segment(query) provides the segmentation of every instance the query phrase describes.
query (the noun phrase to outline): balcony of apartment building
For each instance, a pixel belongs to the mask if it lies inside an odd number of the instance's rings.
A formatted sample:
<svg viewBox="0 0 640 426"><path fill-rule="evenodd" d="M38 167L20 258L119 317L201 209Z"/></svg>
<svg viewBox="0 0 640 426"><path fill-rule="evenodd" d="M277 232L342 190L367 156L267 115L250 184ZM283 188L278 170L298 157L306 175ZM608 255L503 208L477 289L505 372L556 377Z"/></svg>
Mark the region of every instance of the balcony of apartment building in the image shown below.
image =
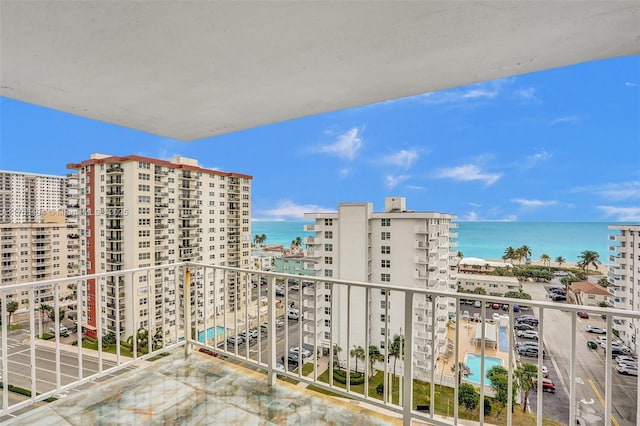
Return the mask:
<svg viewBox="0 0 640 426"><path fill-rule="evenodd" d="M109 175L113 174L114 175L118 175L124 173L124 169L119 165L112 165L107 167L106 172Z"/></svg>

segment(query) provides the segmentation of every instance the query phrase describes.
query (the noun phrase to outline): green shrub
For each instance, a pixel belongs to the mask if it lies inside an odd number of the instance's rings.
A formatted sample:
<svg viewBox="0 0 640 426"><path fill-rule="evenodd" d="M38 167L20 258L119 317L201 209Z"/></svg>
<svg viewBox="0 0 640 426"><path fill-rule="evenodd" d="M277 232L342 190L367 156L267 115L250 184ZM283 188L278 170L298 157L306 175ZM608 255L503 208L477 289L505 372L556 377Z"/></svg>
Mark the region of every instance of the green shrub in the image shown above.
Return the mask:
<svg viewBox="0 0 640 426"><path fill-rule="evenodd" d="M356 385L363 384L365 380L364 374L357 372L350 372L350 385ZM342 384L346 384L347 380L346 375L346 370L334 370L334 380Z"/></svg>
<svg viewBox="0 0 640 426"><path fill-rule="evenodd" d="M44 340L50 340L56 337L55 336L55 335L47 333L43 333L42 338Z"/></svg>
<svg viewBox="0 0 640 426"><path fill-rule="evenodd" d="M379 396L380 395L384 394L384 383L379 383L377 387L376 388L376 392Z"/></svg>

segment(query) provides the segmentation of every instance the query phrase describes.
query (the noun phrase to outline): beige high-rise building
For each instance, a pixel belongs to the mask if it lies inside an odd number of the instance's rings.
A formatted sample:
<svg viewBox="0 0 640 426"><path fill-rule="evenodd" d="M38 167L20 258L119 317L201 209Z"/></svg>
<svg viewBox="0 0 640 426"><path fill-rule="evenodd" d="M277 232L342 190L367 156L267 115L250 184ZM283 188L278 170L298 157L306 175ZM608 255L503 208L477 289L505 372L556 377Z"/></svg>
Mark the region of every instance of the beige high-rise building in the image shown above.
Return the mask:
<svg viewBox="0 0 640 426"><path fill-rule="evenodd" d="M609 299L609 304L616 308L621 309L640 311L640 225L610 225L609 229L618 231L609 237L612 244L609 249L615 253L608 258L613 263L609 267L608 276L609 284L607 289L611 295ZM637 354L640 349L640 343L637 338L640 328L640 321L615 318L613 327L618 330L620 339Z"/></svg>
<svg viewBox="0 0 640 426"><path fill-rule="evenodd" d="M457 234L450 230L458 225L453 223L455 215L433 212L418 212L407 210L405 197L386 197L384 212L374 212L372 203L340 203L336 213L305 213L305 218L314 220L316 224L305 227L307 231L315 231L315 236L307 238L308 257L316 257L317 263L309 266L316 269L316 276L449 292L456 292L456 269L457 259L453 248L457 246ZM337 285L332 296L327 289L315 301L307 298L312 292L305 289L306 299L303 303L306 343L312 344L316 341L325 348L329 348L331 340L342 348L341 358L348 360L347 334L351 345L365 346L365 334L368 333L368 342L384 351L389 341L395 334L402 335L405 315L413 317L415 376L421 379L428 379L438 355L446 350L446 327L449 311L455 311L455 306L449 298L438 298L433 305L426 295L415 295L413 312L406 312L404 305L404 294L400 292L371 291L368 301L364 289L355 287L351 289L351 302L347 310L349 299L346 287ZM435 353L431 353L431 333L435 333ZM435 324L432 324L432 306L435 306ZM368 318L365 318L365 306L368 306ZM346 329L349 317L350 330Z"/></svg>
<svg viewBox="0 0 640 426"><path fill-rule="evenodd" d="M62 278L77 275L72 258L77 235L66 227L64 215L57 212L41 215L41 223L5 223L0 225L1 271L0 269L1 284L5 285ZM75 309L74 287L60 286L60 306L66 309ZM14 300L19 303L17 314L29 310L29 293L25 289L9 296L9 300ZM52 287L43 287L36 295L36 304L54 305L54 296Z"/></svg>
<svg viewBox="0 0 640 426"><path fill-rule="evenodd" d="M77 220L81 247L79 267L82 275L190 261L213 265L250 268L251 252L250 205L252 176L203 168L194 159L176 157L169 161L136 156L119 157L94 153L89 160L67 166L77 171L77 193L78 203ZM171 340L176 323L181 326L181 307L176 305L173 297L163 297L163 283L176 278L167 271L148 278L153 282L147 283L147 273L134 276L134 286L114 277L98 282L89 279L84 284L86 305L82 313L82 322L89 336L95 336L97 327L101 326L103 333L118 332L116 307L127 307L121 311L119 330L128 336L142 326L152 332L158 324L166 324L165 339ZM197 304L198 314L205 312L212 316L234 308L246 298L241 286L232 279L217 276L216 294L209 294ZM194 276L194 282L213 279L213 273L208 277ZM97 284L104 300L101 304L97 299ZM102 312L100 325L96 313L99 308Z"/></svg>
<svg viewBox="0 0 640 426"><path fill-rule="evenodd" d="M8 171L0 171L0 223L34 223L40 220L43 212L63 210L66 206L67 192L67 177L50 175Z"/></svg>

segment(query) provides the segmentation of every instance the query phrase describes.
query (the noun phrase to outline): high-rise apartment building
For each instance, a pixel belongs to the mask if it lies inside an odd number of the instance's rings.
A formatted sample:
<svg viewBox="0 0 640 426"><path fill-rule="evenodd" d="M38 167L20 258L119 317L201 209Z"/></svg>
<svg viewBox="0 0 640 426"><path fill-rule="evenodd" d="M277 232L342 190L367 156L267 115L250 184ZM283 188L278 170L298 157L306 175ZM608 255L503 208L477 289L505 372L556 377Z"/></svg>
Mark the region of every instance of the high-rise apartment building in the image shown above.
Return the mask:
<svg viewBox="0 0 640 426"><path fill-rule="evenodd" d="M42 215L40 223L8 223L0 224L1 280L2 285L54 279L77 275L74 262L71 257L73 254L77 236L66 227L64 215L56 213ZM54 295L52 287L41 287L35 295L37 305L43 304L54 305ZM18 302L18 313L29 309L29 292L25 290L9 295L9 299ZM70 297L74 291L73 287L62 286L59 294L61 306L74 310L76 306L70 306L74 298Z"/></svg>
<svg viewBox="0 0 640 426"><path fill-rule="evenodd" d="M315 236L307 238L308 256L317 258L316 275L327 277L449 292L456 292L456 256L451 249L458 245L454 240L458 236L450 230L458 226L452 223L456 216L441 213L407 211L404 197L387 197L384 212L374 212L372 203L340 203L337 213L319 213L305 214L305 218L314 219L316 224L307 226L306 230L315 232ZM332 341L343 349L341 357L348 360L347 332L351 346L358 345L365 347L365 333L368 333L368 343L384 349L395 334L402 335L405 318L404 293L380 290L370 292L368 300L364 289L352 287L350 301L345 286L336 285L332 296L324 287L324 294L310 302L308 298L311 290L305 289L305 341L312 344L315 340L327 349ZM417 378L428 378L438 354L446 349L446 327L449 312L456 308L448 298L437 298L434 305L426 295L416 295L414 300L413 325L415 372ZM431 332L435 333L435 353L431 353ZM309 321L318 325L315 336ZM435 323L432 324L432 305L435 306ZM368 319L364 316L368 310Z"/></svg>
<svg viewBox="0 0 640 426"><path fill-rule="evenodd" d="M134 156L118 157L94 153L89 160L67 166L77 171L78 226L81 248L79 267L82 275L188 261L224 266L250 268L251 233L250 220L251 176L203 168L193 159L175 157L170 161ZM134 283L125 283L120 277L111 277L101 281L87 280L83 293L86 304L82 313L82 322L89 335L95 335L98 327L105 333L118 331L116 308L120 308L120 331L128 336L142 326L152 332L158 324L168 324L164 339L172 339L171 333L176 323L181 326L182 306L176 306L175 297L163 293L163 283L176 279L165 272L153 275L135 274ZM218 277L221 285L216 285L216 293L199 299L198 313L206 312L212 315L235 309L245 298L242 286L231 278ZM196 286L205 279L213 280L213 273L206 277L197 275L192 278ZM98 284L102 300L98 300ZM98 309L102 324L98 324Z"/></svg>
<svg viewBox="0 0 640 426"><path fill-rule="evenodd" d="M612 225L608 228L619 232L609 237L611 242L610 250L615 253L608 258L612 264L609 268L608 275L609 286L607 288L610 294L609 304L616 308L621 309L640 311L640 225ZM640 350L640 342L638 342L638 332L640 328L640 321L616 318L614 327L618 330L620 338L636 353Z"/></svg>
<svg viewBox="0 0 640 426"><path fill-rule="evenodd" d="M0 171L0 223L33 223L38 222L45 211L58 211L66 208L67 180L65 176L59 176L8 171Z"/></svg>

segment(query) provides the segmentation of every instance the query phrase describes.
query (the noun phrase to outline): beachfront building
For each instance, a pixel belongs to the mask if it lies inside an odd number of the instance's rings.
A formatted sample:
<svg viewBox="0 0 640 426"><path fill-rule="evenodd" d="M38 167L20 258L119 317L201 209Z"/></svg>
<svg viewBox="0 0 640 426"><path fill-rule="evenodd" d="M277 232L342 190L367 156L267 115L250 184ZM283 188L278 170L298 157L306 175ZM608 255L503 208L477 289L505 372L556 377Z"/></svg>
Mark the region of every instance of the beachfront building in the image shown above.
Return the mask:
<svg viewBox="0 0 640 426"><path fill-rule="evenodd" d="M461 273L488 274L498 269L512 269L513 265L510 263L489 260L473 257L463 257L458 263L458 271Z"/></svg>
<svg viewBox="0 0 640 426"><path fill-rule="evenodd" d="M37 223L45 211L59 211L65 209L67 202L67 180L65 176L60 176L9 171L0 171L0 223Z"/></svg>
<svg viewBox="0 0 640 426"><path fill-rule="evenodd" d="M515 277L480 274L464 273L460 273L458 276L458 291L473 293L479 288L483 289L486 295L503 296L505 293L513 291L517 292L522 289L522 284Z"/></svg>
<svg viewBox="0 0 640 426"><path fill-rule="evenodd" d="M611 244L609 248L613 253L609 258L610 263L608 277L609 284L607 289L610 294L608 298L609 304L616 308L639 311L640 307L640 225L612 225L608 228L617 232L609 237ZM616 319L616 327L622 340L637 353L640 349L640 342L638 342L638 333L640 329L640 321L636 320Z"/></svg>
<svg viewBox="0 0 640 426"><path fill-rule="evenodd" d="M79 264L81 275L189 261L250 269L250 216L251 176L203 168L193 159L175 156L171 161L135 156L119 157L94 153L90 159L66 166L77 171L79 209L77 213L79 236L82 249ZM86 302L82 314L82 322L89 335L95 335L96 327L102 327L103 335L120 329L128 336L140 327L153 331L154 324L166 319L170 326L164 331L166 339L170 341L181 316L181 308L172 297L162 297L163 281L173 280L173 276L138 274L133 284L125 283L118 277L107 277L99 290L103 300L97 300L96 280L83 281ZM244 287L233 278L218 277L220 284L215 286L216 293L199 298L198 313L206 312L211 316L236 309L245 299ZM120 326L116 324L116 307L137 306L132 315L120 317ZM213 274L204 278L198 269L192 279L197 291L201 288L203 279L213 280ZM96 312L101 309L103 314L99 325Z"/></svg>
<svg viewBox="0 0 640 426"><path fill-rule="evenodd" d="M607 289L595 283L582 281L583 282L573 282L568 287L567 297L569 302L585 306L596 306L609 305L609 299L611 295Z"/></svg>
<svg viewBox="0 0 640 426"><path fill-rule="evenodd" d="M307 225L306 230L315 232L315 236L305 239L310 256L319 259L315 266L317 276L391 285L456 292L455 268L456 253L451 250L458 244L452 240L458 236L450 230L457 226L451 223L455 216L443 213L407 211L404 197L386 197L384 212L374 212L372 203L340 203L336 213L305 213L305 218L315 220L314 225ZM368 300L364 289L351 287L349 296L346 288L336 285L332 293L325 287L320 288L321 295L305 309L305 340L312 345L315 339L327 349L332 342L343 348L339 356L342 362L350 361L349 352L354 345L366 347L365 332L370 345L377 346L383 352L395 334L401 335L405 319L403 294L390 291L387 298L384 290L371 290ZM431 314L432 301L425 296L416 296L413 313L415 370L416 378L423 379L429 377L439 353L446 349L446 327L449 311L456 308L447 298L436 298L435 324ZM433 330L435 337L435 353L431 353L430 343ZM305 297L311 293L307 287Z"/></svg>
<svg viewBox="0 0 640 426"><path fill-rule="evenodd" d="M78 275L73 261L68 257L74 252L77 241L75 234L68 231L64 216L46 213L40 216L40 223L5 223L0 225L0 244L2 256L1 271L1 284L5 285L62 278ZM17 314L28 311L29 307L29 293L27 289L8 295L8 299L18 302ZM36 295L36 305L45 304L52 305L54 301L54 295L50 286L40 288ZM59 296L62 307L69 309L75 308L67 303L76 297L71 297L74 292L73 287L62 287Z"/></svg>
<svg viewBox="0 0 640 426"><path fill-rule="evenodd" d="M276 258L275 261L274 271L280 273L314 276L316 272L315 265L318 263L316 258L299 255L292 256L284 256Z"/></svg>

